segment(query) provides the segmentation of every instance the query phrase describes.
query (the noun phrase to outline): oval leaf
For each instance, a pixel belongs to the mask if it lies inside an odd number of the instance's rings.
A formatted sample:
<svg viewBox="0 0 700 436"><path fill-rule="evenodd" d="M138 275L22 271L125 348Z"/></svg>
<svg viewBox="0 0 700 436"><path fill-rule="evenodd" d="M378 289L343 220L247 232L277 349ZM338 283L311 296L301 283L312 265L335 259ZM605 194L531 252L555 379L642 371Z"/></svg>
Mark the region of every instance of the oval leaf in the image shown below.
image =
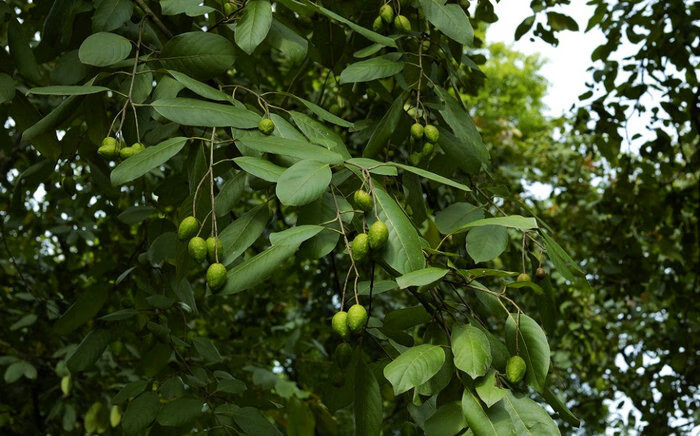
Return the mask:
<svg viewBox="0 0 700 436"><path fill-rule="evenodd" d="M458 325L453 328L451 339L452 349L454 356L454 365L474 378L485 375L491 365L492 359L489 341L487 336L479 329L471 325Z"/></svg>
<svg viewBox="0 0 700 436"><path fill-rule="evenodd" d="M270 2L267 0L251 0L246 3L241 16L236 25L234 38L237 45L248 54L252 54L255 49L266 37L270 29L272 22L272 11Z"/></svg>
<svg viewBox="0 0 700 436"><path fill-rule="evenodd" d="M185 145L187 138L181 137L176 137L167 140L161 143L156 146L148 147L142 152L127 159L118 165L112 172L110 178L113 185L117 186L135 179L145 174L151 170L163 164L179 152Z"/></svg>
<svg viewBox="0 0 700 436"><path fill-rule="evenodd" d="M229 105L215 103L188 98L167 98L155 101L151 104L159 114L171 121L175 122L182 125L193 126L218 127L234 127L244 129L256 128L260 120L260 116L249 110Z"/></svg>
<svg viewBox="0 0 700 436"><path fill-rule="evenodd" d="M398 60L402 55L399 53L391 53L386 55L380 56L352 64L348 66L341 72L340 79L340 84L348 83L367 82L392 76L402 71L404 67L404 63Z"/></svg>
<svg viewBox="0 0 700 436"><path fill-rule="evenodd" d="M117 34L106 32L101 32L91 35L84 40L79 49L78 53L80 61L84 64L102 67L112 65L127 58L131 50L131 43L125 38Z"/></svg>
<svg viewBox="0 0 700 436"><path fill-rule="evenodd" d="M210 78L224 72L233 65L235 58L235 50L232 44L224 37L215 33L199 32L188 32L174 37L165 44L161 53L160 61L165 68L180 71L190 76L201 80Z"/></svg>
<svg viewBox="0 0 700 436"><path fill-rule="evenodd" d="M527 366L525 377L527 384L531 386L540 393L544 388L550 362L550 350L545 333L539 325L531 318L525 314L521 314L516 348L516 315L509 314L506 323L506 343L511 354L518 355L523 358Z"/></svg>
<svg viewBox="0 0 700 436"><path fill-rule="evenodd" d="M278 179L276 189L276 194L282 204L289 206L301 206L312 202L320 197L326 190L331 181L332 173L328 164L315 161L305 160L296 163L286 170Z"/></svg>
<svg viewBox="0 0 700 436"><path fill-rule="evenodd" d="M386 366L383 372L385 377L392 385L394 389L394 393L398 395L413 388L421 385L427 381L437 373L443 365L445 358L444 350L440 346L425 344L410 348Z"/></svg>

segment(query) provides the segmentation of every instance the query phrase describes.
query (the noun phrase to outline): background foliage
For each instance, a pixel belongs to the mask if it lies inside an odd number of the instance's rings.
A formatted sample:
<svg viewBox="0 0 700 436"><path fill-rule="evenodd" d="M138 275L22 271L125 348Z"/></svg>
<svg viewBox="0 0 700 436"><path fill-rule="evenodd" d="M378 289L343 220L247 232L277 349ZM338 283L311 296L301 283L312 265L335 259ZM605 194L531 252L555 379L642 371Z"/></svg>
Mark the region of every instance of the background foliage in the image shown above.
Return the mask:
<svg viewBox="0 0 700 436"><path fill-rule="evenodd" d="M570 119L549 119L542 114L547 81L537 72L542 61L484 41L483 28L497 19L488 0L466 5L423 0L392 5L410 20L412 32L397 32L390 24L371 32L381 4L370 2L310 2L250 0L240 4L188 1L62 1L3 2L0 59L0 181L3 253L1 257L0 424L3 433L186 433L195 427L223 434L378 434L439 434L604 433L684 434L695 428L698 401L696 368L699 249L697 31L698 7L681 0L637 2L593 0L596 10L587 27L602 29L608 40L592 54L593 83ZM350 212L352 194L368 177L356 166L371 168L377 215L390 226L389 249L359 266L358 300L372 312L367 330L349 340L354 352L346 366L335 350L342 341L331 333L330 318L342 305L353 304L354 277L343 294L345 275L351 265L340 230L351 238L378 217ZM213 153L214 208L229 275L223 292L207 290L204 265L195 264L175 235L177 223L195 210L208 236L210 149ZM516 29L516 37L541 38L555 45L559 31L584 31L555 7L568 1L532 1L533 14ZM113 163L95 152L104 137L117 131L127 144L143 141L146 153ZM440 139L430 154L407 136L415 117L439 126ZM530 356L525 383L510 383L501 375L518 336L518 354ZM627 139L626 122L634 112L650 117L649 131ZM522 288L515 280L517 273L543 266L548 277ZM608 413L626 398L641 415L640 421ZM550 198L534 199L525 187L534 180L552 186ZM269 109L277 129L268 138L253 129ZM505 293L523 312L505 300L510 316L485 289ZM507 222L492 221L452 234L454 230L487 217L511 217ZM632 43L635 50L621 58L615 52ZM661 104L647 108L645 95L651 95ZM321 176L306 181L310 164ZM194 205L193 196L201 179L205 181ZM422 368L405 367L417 358Z"/></svg>

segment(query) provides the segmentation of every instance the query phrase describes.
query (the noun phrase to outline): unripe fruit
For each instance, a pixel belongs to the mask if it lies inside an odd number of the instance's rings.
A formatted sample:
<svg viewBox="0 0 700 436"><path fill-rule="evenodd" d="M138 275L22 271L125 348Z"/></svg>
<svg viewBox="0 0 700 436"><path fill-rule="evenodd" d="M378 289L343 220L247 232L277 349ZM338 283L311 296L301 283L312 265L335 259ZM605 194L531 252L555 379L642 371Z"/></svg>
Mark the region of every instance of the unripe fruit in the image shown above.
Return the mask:
<svg viewBox="0 0 700 436"><path fill-rule="evenodd" d="M518 282L529 282L531 281L531 277L526 273L523 273L519 274L516 280Z"/></svg>
<svg viewBox="0 0 700 436"><path fill-rule="evenodd" d="M373 201L371 195L363 190L361 189L356 191L353 195L353 200L357 208L365 212L370 212L373 207Z"/></svg>
<svg viewBox="0 0 700 436"><path fill-rule="evenodd" d="M209 286L212 290L217 290L221 288L225 284L226 280L226 269L224 265L220 263L213 263L208 269L206 275L207 282Z"/></svg>
<svg viewBox="0 0 700 436"><path fill-rule="evenodd" d="M373 24L373 29L375 32L379 32L383 30L384 26L384 22L380 16L377 16L374 21Z"/></svg>
<svg viewBox="0 0 700 436"><path fill-rule="evenodd" d="M535 274L537 278L541 279L545 277L546 276L546 272L544 268L540 267L539 266L536 270Z"/></svg>
<svg viewBox="0 0 700 436"><path fill-rule="evenodd" d="M356 333L362 330L366 323L368 318L367 311L363 306L359 304L355 304L348 309L347 316L347 325L351 332Z"/></svg>
<svg viewBox="0 0 700 436"><path fill-rule="evenodd" d="M101 146L111 146L116 148L119 144L117 139L113 137L107 137L105 138L104 138L101 144Z"/></svg>
<svg viewBox="0 0 700 436"><path fill-rule="evenodd" d="M183 240L187 240L191 238L196 235L199 229L200 222L193 216L189 216L182 220L178 228L178 239Z"/></svg>
<svg viewBox="0 0 700 436"><path fill-rule="evenodd" d="M341 338L346 339L349 335L349 331L347 321L347 312L343 311L339 311L333 316L332 321L332 328L333 332L340 336Z"/></svg>
<svg viewBox="0 0 700 436"><path fill-rule="evenodd" d="M371 225L369 229L368 236L370 249L374 250L378 250L384 247L388 239L388 229L386 225L381 221L377 221Z"/></svg>
<svg viewBox="0 0 700 436"><path fill-rule="evenodd" d="M215 263L221 261L223 257L223 246L220 238L210 237L206 239L207 253L207 257L210 263Z"/></svg>
<svg viewBox="0 0 700 436"><path fill-rule="evenodd" d="M258 128L263 134L268 135L269 135L274 131L275 127L274 123L271 119L267 118L263 118L259 123Z"/></svg>
<svg viewBox="0 0 700 436"><path fill-rule="evenodd" d="M352 353L353 351L351 346L347 343L343 342L337 347L335 351L334 356L336 362L340 368L345 368L349 363L352 357Z"/></svg>
<svg viewBox="0 0 700 436"><path fill-rule="evenodd" d="M439 132L437 128L433 125L427 124L424 129L424 134L427 141L433 143L437 143L439 138Z"/></svg>
<svg viewBox="0 0 700 436"><path fill-rule="evenodd" d="M64 396L68 396L70 392L72 385L72 380L70 375L66 376L64 376L61 380L60 386Z"/></svg>
<svg viewBox="0 0 700 436"><path fill-rule="evenodd" d="M225 15L229 16L230 15L235 11L235 5L232 3L228 3L228 2L223 5Z"/></svg>
<svg viewBox="0 0 700 436"><path fill-rule="evenodd" d="M385 4L380 8L379 15L384 22L389 24L393 22L394 16L394 12L392 7L388 4Z"/></svg>
<svg viewBox="0 0 700 436"><path fill-rule="evenodd" d="M470 3L469 0L460 0L459 5L466 9L468 9L470 7Z"/></svg>
<svg viewBox="0 0 700 436"><path fill-rule="evenodd" d="M422 154L421 153L413 152L415 153L411 153L409 157L409 161L412 165L416 166L419 165L422 158Z"/></svg>
<svg viewBox="0 0 700 436"><path fill-rule="evenodd" d="M422 153L425 155L429 155L433 152L434 148L434 144L430 142L426 142L425 144L424 142Z"/></svg>
<svg viewBox="0 0 700 436"><path fill-rule="evenodd" d="M202 238L196 236L189 240L188 247L188 252L192 258L201 263L207 258L207 242Z"/></svg>
<svg viewBox="0 0 700 436"><path fill-rule="evenodd" d="M519 356L512 356L508 361L506 367L506 377L510 382L515 383L519 382L523 377L526 371L526 364L524 360Z"/></svg>
<svg viewBox="0 0 700 436"><path fill-rule="evenodd" d="M136 154L136 151L131 147L124 147L120 149L119 154L122 159L126 159Z"/></svg>
<svg viewBox="0 0 700 436"><path fill-rule="evenodd" d="M102 145L102 146L98 148L97 153L106 158L111 159L116 158L119 154L119 152L117 148L117 145L113 145L110 144L106 145Z"/></svg>
<svg viewBox="0 0 700 436"><path fill-rule="evenodd" d="M351 255L354 261L358 262L363 260L367 255L369 251L369 245L368 234L362 233L357 235L354 239L351 244Z"/></svg>
<svg viewBox="0 0 700 436"><path fill-rule="evenodd" d="M139 143L135 143L130 147L134 150L134 154L138 154L145 150L146 148L143 144Z"/></svg>
<svg viewBox="0 0 700 436"><path fill-rule="evenodd" d="M417 123L415 123L411 126L410 130L411 136L414 140L419 140L423 138L424 132L424 128L421 124Z"/></svg>
<svg viewBox="0 0 700 436"><path fill-rule="evenodd" d="M411 24L407 17L406 17L402 15L397 15L394 19L394 25L397 31L402 32L410 32L411 30Z"/></svg>
<svg viewBox="0 0 700 436"><path fill-rule="evenodd" d="M118 426L120 424L122 416L122 412L120 407L116 405L115 405L111 407L110 416L110 423L113 428Z"/></svg>

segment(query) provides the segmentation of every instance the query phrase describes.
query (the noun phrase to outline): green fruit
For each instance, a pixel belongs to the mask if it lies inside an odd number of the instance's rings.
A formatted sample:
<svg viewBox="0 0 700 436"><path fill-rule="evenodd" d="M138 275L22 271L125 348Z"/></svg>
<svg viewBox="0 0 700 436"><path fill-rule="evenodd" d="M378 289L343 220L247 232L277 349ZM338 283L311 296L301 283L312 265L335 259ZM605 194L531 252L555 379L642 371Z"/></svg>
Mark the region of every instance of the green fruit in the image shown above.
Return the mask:
<svg viewBox="0 0 700 436"><path fill-rule="evenodd" d="M425 155L429 155L433 152L434 148L434 144L430 142L426 142L425 144L424 142L422 153Z"/></svg>
<svg viewBox="0 0 700 436"><path fill-rule="evenodd" d="M98 148L97 153L106 158L112 159L117 157L119 155L119 151L118 150L117 145L113 145L109 144L111 145L104 145Z"/></svg>
<svg viewBox="0 0 700 436"><path fill-rule="evenodd" d="M373 30L376 32L381 32L384 28L384 22L380 16L377 16L374 21L373 24Z"/></svg>
<svg viewBox="0 0 700 436"><path fill-rule="evenodd" d="M343 342L337 347L335 351L334 356L336 362L340 368L345 368L349 363L352 357L353 350L351 346L347 343Z"/></svg>
<svg viewBox="0 0 700 436"><path fill-rule="evenodd" d="M357 235L354 239L351 244L351 255L354 261L358 262L363 260L367 255L369 251L369 247L368 234L362 233Z"/></svg>
<svg viewBox="0 0 700 436"><path fill-rule="evenodd" d="M263 118L259 123L258 128L263 134L268 135L269 135L274 131L275 127L274 123L271 119L267 118Z"/></svg>
<svg viewBox="0 0 700 436"><path fill-rule="evenodd" d="M178 228L178 239L183 240L187 240L198 234L200 222L193 216L189 216L182 220Z"/></svg>
<svg viewBox="0 0 700 436"><path fill-rule="evenodd" d="M419 140L423 138L424 132L424 128L421 124L417 123L415 123L411 126L410 131L411 137L415 140Z"/></svg>
<svg viewBox="0 0 700 436"><path fill-rule="evenodd" d="M381 221L377 221L370 226L368 234L369 245L372 250L378 250L384 247L388 239L388 229L386 225Z"/></svg>
<svg viewBox="0 0 700 436"><path fill-rule="evenodd" d="M526 273L523 273L519 274L516 280L518 282L529 282L531 281L531 277Z"/></svg>
<svg viewBox="0 0 700 436"><path fill-rule="evenodd" d="M221 261L223 257L223 246L221 240L218 238L213 237L209 237L206 241L207 253L207 257L209 262L213 263Z"/></svg>
<svg viewBox="0 0 700 436"><path fill-rule="evenodd" d="M388 4L385 4L380 8L379 15L384 22L388 24L392 23L392 22L394 18L394 12L392 7Z"/></svg>
<svg viewBox="0 0 700 436"><path fill-rule="evenodd" d="M351 332L356 333L360 332L366 324L368 317L367 311L363 306L359 304L355 304L348 309L347 316L347 325Z"/></svg>
<svg viewBox="0 0 700 436"><path fill-rule="evenodd" d="M415 153L411 153L409 157L409 161L412 165L416 166L419 165L422 158L422 154L421 153L413 152Z"/></svg>
<svg viewBox="0 0 700 436"><path fill-rule="evenodd" d="M512 356L508 361L506 367L506 377L510 382L515 383L519 382L523 377L526 371L526 364L524 360L519 356Z"/></svg>
<svg viewBox="0 0 700 436"><path fill-rule="evenodd" d="M411 24L407 17L406 17L402 15L397 15L394 19L394 26L398 32L410 32L411 30Z"/></svg>
<svg viewBox="0 0 700 436"><path fill-rule="evenodd" d="M60 386L64 396L68 396L70 392L72 385L72 380L70 375L66 375L68 376L64 376L61 380Z"/></svg>
<svg viewBox="0 0 700 436"><path fill-rule="evenodd" d="M371 195L363 190L361 189L354 192L353 196L353 200L357 208L365 212L370 212L373 207L373 201Z"/></svg>
<svg viewBox="0 0 700 436"><path fill-rule="evenodd" d="M466 9L468 9L470 7L470 3L469 0L460 0L459 5Z"/></svg>
<svg viewBox="0 0 700 436"><path fill-rule="evenodd" d="M536 269L535 276L540 279L541 279L545 277L546 276L546 272L544 268L539 267Z"/></svg>
<svg viewBox="0 0 700 436"><path fill-rule="evenodd" d="M122 412L120 407L116 405L113 405L110 412L110 423L113 428L118 426L120 424L122 416Z"/></svg>
<svg viewBox="0 0 700 436"><path fill-rule="evenodd" d="M425 126L424 131L425 137L427 141L433 143L437 143L439 138L439 132L437 128L433 125L429 124Z"/></svg>
<svg viewBox="0 0 700 436"><path fill-rule="evenodd" d="M117 139L113 137L108 137L104 138L101 144L101 146L110 146L116 148L118 147L119 143Z"/></svg>
<svg viewBox="0 0 700 436"><path fill-rule="evenodd" d="M332 321L332 328L333 332L340 336L341 338L346 339L349 335L349 331L347 322L347 318L348 314L344 311L339 311L333 316Z"/></svg>
<svg viewBox="0 0 700 436"><path fill-rule="evenodd" d="M134 150L134 154L138 154L145 150L146 148L143 144L139 143L135 143L130 147Z"/></svg>
<svg viewBox="0 0 700 436"><path fill-rule="evenodd" d="M209 286L212 290L217 290L221 288L225 284L226 280L226 269L224 265L220 263L212 263L207 270L206 276L207 282Z"/></svg>
<svg viewBox="0 0 700 436"><path fill-rule="evenodd" d="M189 240L188 247L188 252L192 258L193 258L198 262L203 262L207 257L208 248L206 241L202 238L196 236Z"/></svg>
<svg viewBox="0 0 700 436"><path fill-rule="evenodd" d="M119 154L122 159L126 159L136 154L136 150L131 147L122 147L119 152Z"/></svg>
<svg viewBox="0 0 700 436"><path fill-rule="evenodd" d="M232 3L227 3L229 2L225 3L223 7L224 9L224 14L228 16L232 14L235 10L235 5Z"/></svg>

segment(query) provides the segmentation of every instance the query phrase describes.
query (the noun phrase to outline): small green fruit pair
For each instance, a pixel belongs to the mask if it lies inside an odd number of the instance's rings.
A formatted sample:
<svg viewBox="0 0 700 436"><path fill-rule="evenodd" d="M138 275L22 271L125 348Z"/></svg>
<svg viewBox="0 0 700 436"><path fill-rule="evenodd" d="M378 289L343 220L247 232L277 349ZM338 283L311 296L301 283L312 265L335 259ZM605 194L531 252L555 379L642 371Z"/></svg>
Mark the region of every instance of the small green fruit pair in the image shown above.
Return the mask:
<svg viewBox="0 0 700 436"><path fill-rule="evenodd" d="M122 159L126 159L130 157L140 153L145 150L146 147L140 143L136 143L129 147L122 147L119 152L119 154Z"/></svg>
<svg viewBox="0 0 700 436"><path fill-rule="evenodd" d="M210 237L205 241L203 238L195 236L188 242L188 252L197 262L202 262L206 259L208 259L210 263L216 263L222 260L223 256L223 246L220 238Z"/></svg>
<svg viewBox="0 0 700 436"><path fill-rule="evenodd" d="M356 333L360 332L367 322L368 316L367 312L363 306L359 304L355 304L349 308L347 312L343 311L340 311L335 314L332 319L332 330L343 339L347 339L351 332Z"/></svg>
<svg viewBox="0 0 700 436"><path fill-rule="evenodd" d="M369 253L370 250L375 251L379 250L384 247L388 239L388 229L382 221L377 221L371 225L368 233L359 233L353 240L350 248L352 257L354 261L359 262L365 259Z"/></svg>
<svg viewBox="0 0 700 436"><path fill-rule="evenodd" d="M97 152L102 156L106 158L111 159L116 158L119 154L119 143L117 139L113 137L107 137L103 139L102 143Z"/></svg>
<svg viewBox="0 0 700 436"><path fill-rule="evenodd" d="M515 383L519 382L525 374L527 369L525 361L521 357L516 355L511 357L508 361L506 367L506 377L510 382Z"/></svg>

